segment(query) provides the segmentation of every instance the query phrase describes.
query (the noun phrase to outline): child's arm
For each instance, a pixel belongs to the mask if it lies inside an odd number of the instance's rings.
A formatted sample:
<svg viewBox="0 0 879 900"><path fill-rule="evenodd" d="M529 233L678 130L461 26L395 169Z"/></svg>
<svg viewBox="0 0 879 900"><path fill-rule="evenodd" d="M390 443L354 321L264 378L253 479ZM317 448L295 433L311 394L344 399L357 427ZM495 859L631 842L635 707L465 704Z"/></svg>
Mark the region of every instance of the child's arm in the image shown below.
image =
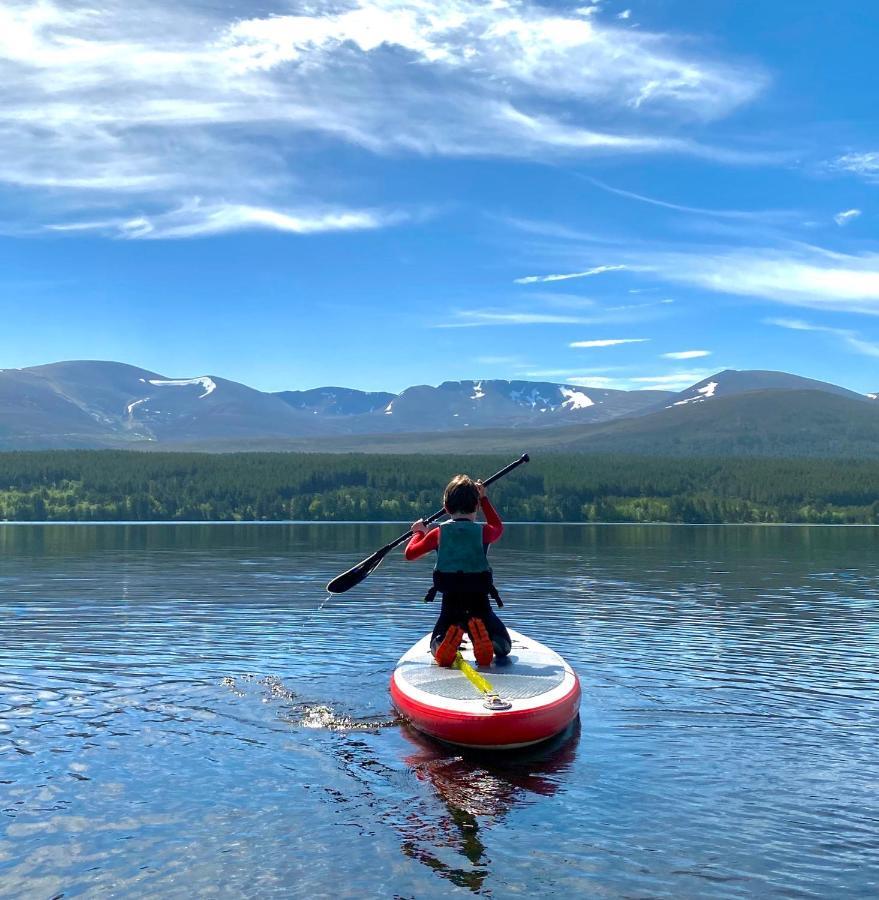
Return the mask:
<svg viewBox="0 0 879 900"><path fill-rule="evenodd" d="M480 503L486 522L483 527L483 543L487 545L497 541L502 535L504 528L503 523L487 496L483 494L480 499Z"/></svg>
<svg viewBox="0 0 879 900"><path fill-rule="evenodd" d="M413 524L412 529L415 532L406 547L404 553L406 560L411 561L416 559L438 548L439 528L434 528L428 531L421 520Z"/></svg>

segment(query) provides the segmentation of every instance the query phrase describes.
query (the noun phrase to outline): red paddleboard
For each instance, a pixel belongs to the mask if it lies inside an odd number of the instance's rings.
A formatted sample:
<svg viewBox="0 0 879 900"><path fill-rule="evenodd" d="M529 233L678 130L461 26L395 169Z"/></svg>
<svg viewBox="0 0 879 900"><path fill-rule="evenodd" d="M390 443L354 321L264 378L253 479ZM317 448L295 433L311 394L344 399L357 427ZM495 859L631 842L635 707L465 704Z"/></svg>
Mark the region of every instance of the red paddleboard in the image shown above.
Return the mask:
<svg viewBox="0 0 879 900"><path fill-rule="evenodd" d="M490 667L477 668L468 642L462 645L460 662L453 668L438 667L430 651L430 635L425 636L400 658L391 679L390 689L393 706L417 729L434 738L457 745L485 749L516 749L548 740L566 729L578 715L581 692L578 678L568 663L558 654L535 640L511 630L512 650L507 658L494 661Z"/></svg>

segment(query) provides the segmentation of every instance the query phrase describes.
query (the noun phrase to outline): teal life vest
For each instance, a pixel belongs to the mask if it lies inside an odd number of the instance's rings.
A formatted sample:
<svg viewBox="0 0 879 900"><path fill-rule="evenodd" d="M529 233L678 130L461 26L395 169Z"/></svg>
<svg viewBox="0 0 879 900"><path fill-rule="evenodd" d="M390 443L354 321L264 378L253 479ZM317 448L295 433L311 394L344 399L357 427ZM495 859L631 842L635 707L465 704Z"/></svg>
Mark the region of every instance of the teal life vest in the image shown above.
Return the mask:
<svg viewBox="0 0 879 900"><path fill-rule="evenodd" d="M469 520L451 520L441 524L437 554L437 559L433 574L433 585L424 598L426 602L432 601L437 593L466 594L481 594L491 596L500 608L503 603L493 582L493 574L487 559L486 548L483 542L483 525Z"/></svg>
<svg viewBox="0 0 879 900"><path fill-rule="evenodd" d="M490 569L483 543L483 525L472 521L463 519L447 521L440 526L439 539L435 569L440 572L453 573L471 573L484 572Z"/></svg>

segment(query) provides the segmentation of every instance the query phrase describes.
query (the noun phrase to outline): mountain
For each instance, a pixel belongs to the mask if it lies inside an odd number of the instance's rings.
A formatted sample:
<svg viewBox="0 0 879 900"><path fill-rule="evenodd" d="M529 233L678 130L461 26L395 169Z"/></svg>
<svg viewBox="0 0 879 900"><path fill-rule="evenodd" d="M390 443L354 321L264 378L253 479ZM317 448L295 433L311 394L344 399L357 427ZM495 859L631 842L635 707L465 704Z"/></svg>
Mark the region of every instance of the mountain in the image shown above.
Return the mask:
<svg viewBox="0 0 879 900"><path fill-rule="evenodd" d="M525 381L463 381L411 387L398 394L333 387L266 393L214 375L176 378L121 363L104 361L68 361L23 369L0 370L0 448L140 446L144 444L202 446L239 441L267 441L337 435L457 430L492 427L532 427L608 420L649 410L671 395L660 391L613 391Z"/></svg>
<svg viewBox="0 0 879 900"><path fill-rule="evenodd" d="M780 372L725 370L677 394L661 391L618 391L544 382L492 380L444 382L438 386L418 385L396 394L335 387L268 393L213 375L177 378L116 362L70 361L23 369L0 370L0 449L116 447L207 450L260 449L397 452L435 451L492 452L527 449L671 454L879 456L879 406L874 395L861 395L834 385Z"/></svg>
<svg viewBox="0 0 879 900"><path fill-rule="evenodd" d="M228 444L221 449L384 453L517 454L525 450L534 453L611 453L674 457L784 457L879 458L879 406L856 394L854 399L824 391L766 391L712 398L712 402L668 407L650 414L614 420L610 422L537 429L473 429L466 432L383 434L304 439L281 443Z"/></svg>
<svg viewBox="0 0 879 900"><path fill-rule="evenodd" d="M278 392L273 394L295 409L306 410L316 415L353 416L382 412L397 395L385 392L368 392L342 387L325 387L302 391L288 391Z"/></svg>
<svg viewBox="0 0 879 900"><path fill-rule="evenodd" d="M558 435L557 450L570 452L625 452L675 456L698 456L879 457L879 409L860 395L850 392L850 396L825 390L760 390L716 397L713 401L669 408L643 417L613 423L606 428L588 433Z"/></svg>
<svg viewBox="0 0 879 900"><path fill-rule="evenodd" d="M0 370L0 447L10 449L26 449L30 447L78 447L101 446L106 429L105 424L59 392L45 379L37 376L27 370Z"/></svg>
<svg viewBox="0 0 879 900"><path fill-rule="evenodd" d="M495 380L445 381L437 387L425 385L413 386L392 397L379 412L350 422L349 428L360 433L439 431L493 427L537 427L608 420L645 411L670 396L666 391L624 391L589 388L542 382Z"/></svg>
<svg viewBox="0 0 879 900"><path fill-rule="evenodd" d="M0 370L0 447L13 450L40 447L107 447L155 442L167 443L255 436L288 437L328 432L327 427L317 427L309 414L295 410L278 398L212 375L175 380L154 372L119 363L99 361L71 361L18 370Z"/></svg>
<svg viewBox="0 0 879 900"><path fill-rule="evenodd" d="M818 391L863 400L864 396L836 385L782 372L755 370L724 370L696 384L674 396L668 406L679 406L703 402L710 399L760 391Z"/></svg>

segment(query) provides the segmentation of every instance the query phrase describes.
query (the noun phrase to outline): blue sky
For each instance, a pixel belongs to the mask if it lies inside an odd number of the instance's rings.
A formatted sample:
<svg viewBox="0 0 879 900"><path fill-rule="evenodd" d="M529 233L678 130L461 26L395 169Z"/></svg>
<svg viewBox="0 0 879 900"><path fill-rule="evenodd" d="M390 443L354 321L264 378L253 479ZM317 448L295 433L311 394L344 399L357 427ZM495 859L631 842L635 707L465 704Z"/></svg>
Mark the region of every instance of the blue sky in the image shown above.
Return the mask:
<svg viewBox="0 0 879 900"><path fill-rule="evenodd" d="M781 369L867 391L879 390L879 110L875 98L879 7L863 2L660 1L538 4L482 0L354 0L229 3L100 0L90 3L0 1L0 367L18 367L71 358L116 359L176 377L214 373L269 391L333 384L388 390L449 379L521 378L623 388L682 388L725 367Z"/></svg>

